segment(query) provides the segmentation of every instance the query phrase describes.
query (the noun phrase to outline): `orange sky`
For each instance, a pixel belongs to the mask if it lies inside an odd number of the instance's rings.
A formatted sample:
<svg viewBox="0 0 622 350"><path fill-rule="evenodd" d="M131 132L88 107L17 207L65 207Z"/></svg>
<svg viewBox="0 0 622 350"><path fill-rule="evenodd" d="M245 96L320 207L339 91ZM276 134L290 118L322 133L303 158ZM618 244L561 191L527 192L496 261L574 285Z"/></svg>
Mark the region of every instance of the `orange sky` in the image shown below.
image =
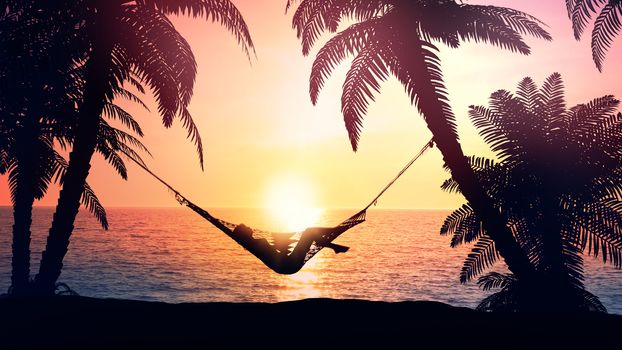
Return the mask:
<svg viewBox="0 0 622 350"><path fill-rule="evenodd" d="M384 84L377 101L370 106L358 153L351 151L340 110L341 87L349 64L342 65L328 82L316 107L312 106L308 94L308 76L317 46L310 57L302 57L299 43L291 26L291 15L284 15L285 0L233 0L247 19L257 50L257 58L250 64L231 36L222 27L199 20L175 18L175 23L191 44L198 62L199 69L191 111L204 139L205 153L205 171L201 172L193 146L185 137L185 132L178 123L171 129L163 129L159 117L129 106L145 129L145 141L155 158L146 160L151 168L197 203L209 207L264 207L276 196L270 193L280 183L303 183L313 194L303 193L307 205L322 207L361 207L375 195L431 136L400 85L394 78ZM606 61L604 73L599 73L591 60L588 33L580 43L574 40L563 0L469 1L512 7L529 12L547 23L555 41L545 42L528 37L533 52L530 57L511 53L483 44L466 44L456 51L440 46L445 77L455 114L458 118L462 143L467 154L485 153L486 149L467 119L467 105L485 104L490 93L501 88L513 90L520 79L529 75L539 82L555 70L563 75L569 105L607 94L622 95L618 63L622 57L622 39L618 38ZM379 208L455 208L462 198L442 192L438 187L446 177L438 149L426 154L379 202ZM88 180L106 206L175 206L175 202L163 187L138 168L130 166L130 181L122 181L101 158L97 155ZM0 205L10 205L5 177L0 177ZM58 189L53 187L39 205L56 205Z"/></svg>

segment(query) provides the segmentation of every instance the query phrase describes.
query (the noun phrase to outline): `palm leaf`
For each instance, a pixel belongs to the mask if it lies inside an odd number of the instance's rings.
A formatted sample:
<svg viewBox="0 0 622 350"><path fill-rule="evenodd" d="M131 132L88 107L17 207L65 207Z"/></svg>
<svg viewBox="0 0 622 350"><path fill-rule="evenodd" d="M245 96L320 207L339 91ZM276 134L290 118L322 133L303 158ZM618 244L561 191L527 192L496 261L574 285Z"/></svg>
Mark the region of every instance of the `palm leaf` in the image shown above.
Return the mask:
<svg viewBox="0 0 622 350"><path fill-rule="evenodd" d="M598 70L602 72L604 59L608 50L612 44L615 36L619 34L622 29L622 2L618 1L617 2L609 1L603 8L599 15L597 16L592 34L592 42L591 42L593 58Z"/></svg>
<svg viewBox="0 0 622 350"><path fill-rule="evenodd" d="M562 119L566 111L566 107L564 93L564 87L562 78L559 73L554 73L545 80L541 90L542 102L546 117L550 119L550 124L554 124Z"/></svg>
<svg viewBox="0 0 622 350"><path fill-rule="evenodd" d="M346 76L345 82L343 86L342 103L342 112L353 150L356 151L358 147L363 117L366 114L369 100L374 100L374 94L380 91L380 81L386 80L388 76L388 71L381 57L378 53L379 47L370 43L358 54Z"/></svg>
<svg viewBox="0 0 622 350"><path fill-rule="evenodd" d="M104 230L108 230L109 226L105 209L93 190L88 183L85 183L84 189L81 198L81 202L97 220L101 225ZM53 168L54 178L54 182L62 185L64 176L68 167L68 163L61 155L54 151L54 164Z"/></svg>
<svg viewBox="0 0 622 350"><path fill-rule="evenodd" d="M530 113L536 113L537 109L541 106L539 97L539 92L538 88L533 80L529 77L525 77L521 82L519 82L517 91L516 95L521 102L525 105Z"/></svg>
<svg viewBox="0 0 622 350"><path fill-rule="evenodd" d="M104 230L108 230L109 226L107 219L107 215L105 209L102 205L92 189L88 183L85 183L84 190L81 197L81 202L97 220L101 225Z"/></svg>
<svg viewBox="0 0 622 350"><path fill-rule="evenodd" d="M402 40L397 36L390 47L386 47L380 52L383 56L384 60L394 76L403 84L412 102L423 116L434 135L442 135L458 139L455 117L450 106L447 91L444 84L439 57L434 53L438 50L434 45L420 40ZM422 81L427 82L419 84L415 81Z"/></svg>
<svg viewBox="0 0 622 350"><path fill-rule="evenodd" d="M541 20L524 12L509 8L493 6L471 5L467 5L464 7L469 7L489 16L497 19L503 21L503 23L521 34L527 34L540 39L551 41L553 37L542 27L546 25Z"/></svg>
<svg viewBox="0 0 622 350"><path fill-rule="evenodd" d="M451 213L445 220L440 230L441 235L454 234L462 222L475 213L469 203L463 205Z"/></svg>
<svg viewBox="0 0 622 350"><path fill-rule="evenodd" d="M323 88L325 80L329 77L333 70L337 66L350 55L355 55L370 42L375 32L374 29L379 23L380 19L372 19L362 23L355 24L337 34L326 43L319 51L313 63L310 78L310 94L313 105L317 103L319 92Z"/></svg>
<svg viewBox="0 0 622 350"><path fill-rule="evenodd" d="M237 41L250 59L251 52L254 53L254 45L248 28L241 14L234 4L229 0L138 0L137 4L142 7L146 7L158 10L166 14L175 15L189 15L195 18L199 17L220 23L233 34Z"/></svg>
<svg viewBox="0 0 622 350"><path fill-rule="evenodd" d="M480 277L477 282L479 286L482 290L487 291L493 289L503 289L514 283L518 280L511 274L504 274L496 272L491 272L487 274Z"/></svg>
<svg viewBox="0 0 622 350"><path fill-rule="evenodd" d="M297 30L297 36L301 39L303 55L308 55L315 42L324 31L336 32L341 15L340 7L333 5L340 0L312 0L305 2L305 6L300 6L294 15L293 20L293 25ZM295 25L299 23L305 25Z"/></svg>
<svg viewBox="0 0 622 350"><path fill-rule="evenodd" d="M467 283L486 269L492 266L496 262L499 257L499 254L495 247L494 241L486 236L482 236L472 249L465 260L460 273L460 283Z"/></svg>
<svg viewBox="0 0 622 350"><path fill-rule="evenodd" d="M455 18L453 25L456 29L457 33L463 41L468 41L488 43L513 52L518 52L526 55L530 54L530 48L524 41L520 33L515 30L505 22L501 16L489 16L490 9L482 10L487 7L469 6L463 6L460 16Z"/></svg>
<svg viewBox="0 0 622 350"><path fill-rule="evenodd" d="M573 28L575 39L579 40L582 34L585 29L590 18L592 13L596 12L596 6L600 6L608 0L574 0L574 5L572 8L571 19L572 17ZM567 8L569 8L569 4L567 2Z"/></svg>
<svg viewBox="0 0 622 350"><path fill-rule="evenodd" d="M115 104L109 103L105 103L103 110L103 114L111 119L118 120L124 125L130 129L138 135L142 137L144 135L139 123L135 121L133 117L126 111L122 108Z"/></svg>
<svg viewBox="0 0 622 350"><path fill-rule="evenodd" d="M117 95L130 101L138 104L148 112L150 112L150 110L146 104L137 96L128 90L126 89L119 89L116 93ZM137 79L136 79L130 75L128 78L129 81L137 81ZM142 88L141 93L144 91L144 88L140 87ZM138 84L140 83L135 83Z"/></svg>

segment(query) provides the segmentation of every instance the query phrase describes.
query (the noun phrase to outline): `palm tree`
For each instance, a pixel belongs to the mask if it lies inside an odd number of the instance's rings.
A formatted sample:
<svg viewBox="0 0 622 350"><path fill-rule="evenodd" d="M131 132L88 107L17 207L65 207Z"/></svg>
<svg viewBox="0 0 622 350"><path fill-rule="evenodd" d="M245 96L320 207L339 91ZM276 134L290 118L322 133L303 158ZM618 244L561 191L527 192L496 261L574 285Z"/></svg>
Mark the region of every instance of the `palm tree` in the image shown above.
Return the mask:
<svg viewBox="0 0 622 350"><path fill-rule="evenodd" d="M9 172L9 182L14 209L13 244L13 269L10 293L16 295L30 293L30 228L33 202L44 195L51 181L62 183L67 166L66 160L55 151L54 141L64 149L73 143L77 119L76 102L81 100L84 66L74 66L76 39L80 27L75 25L75 20L64 16L65 12L73 3L56 2L52 4L32 1L9 1L4 5L6 10L0 18L0 50L5 58L0 66L0 109L2 113L0 124L1 135L0 146L0 173ZM141 159L134 149L148 152L139 140L126 132L110 126L103 117L117 120L141 137L142 131L131 115L115 104L107 103L99 122L100 126L97 149L115 168L124 179L128 177L120 154L130 154L136 159ZM80 200L84 205L98 220L104 229L108 228L105 210L88 184L85 184ZM137 96L124 89L119 89L118 95L144 105ZM68 19L70 24L61 22ZM138 89L143 87L135 83Z"/></svg>
<svg viewBox="0 0 622 350"><path fill-rule="evenodd" d="M622 29L622 0L566 0L567 11L572 23L575 39L579 40L591 19L594 14L598 13L592 31L591 44L593 60L599 71L602 71L605 57L615 38Z"/></svg>
<svg viewBox="0 0 622 350"><path fill-rule="evenodd" d="M495 273L482 277L479 282L486 289L499 286L503 291L483 301L481 308L557 308L561 309L584 308L605 311L598 299L585 290L583 284L583 252L598 256L618 268L622 267L622 151L622 113L614 114L620 102L612 96L605 96L566 110L561 76L556 73L547 78L541 89L529 77L519 83L516 95L502 90L491 94L490 107L470 106L469 115L482 136L496 154L499 160L471 157L470 162L478 178L495 202L496 208L503 213L523 249L529 252L530 263L543 275L537 286L531 286L514 277ZM470 205L466 204L448 216L440 232L452 235L451 246L457 246L463 243L476 242L461 271L460 279L464 283L480 274L497 260L498 252L493 241ZM446 191L459 191L458 183L450 178L442 185Z"/></svg>
<svg viewBox="0 0 622 350"><path fill-rule="evenodd" d="M342 111L353 149L357 149L362 123L369 101L380 88L380 83L392 74L403 84L413 103L424 118L444 159L466 198L484 220L485 225L511 270L521 276L530 276L533 270L525 254L514 240L510 231L475 177L459 144L455 121L444 85L439 59L432 41L439 41L453 48L459 47L461 41L486 42L514 52L529 54L531 49L522 39L523 33L551 41L550 35L543 29L539 20L525 13L507 8L461 4L448 0L303 0L293 16L293 24L302 42L303 54L307 55L319 35L325 31L336 32L342 20L354 18L357 22L334 36L320 49L314 61L310 79L311 102L316 103L319 92L334 68L350 54L355 56L343 86ZM297 1L289 0L288 7Z"/></svg>
<svg viewBox="0 0 622 350"><path fill-rule="evenodd" d="M228 0L142 0L138 1L122 0L109 0L98 2L84 2L79 18L87 33L88 51L83 64L85 69L83 94L80 106L73 147L69 157L69 165L66 173L38 274L34 279L40 294L54 294L55 284L61 272L63 259L67 251L74 221L78 211L80 196L90 169L90 161L97 145L99 126L98 117L124 81L141 81L153 91L158 104L158 111L165 127L170 127L175 118L179 116L188 132L188 136L196 145L200 163L203 164L202 147L199 133L187 108L191 98L196 71L196 63L188 43L177 31L166 15L186 14L220 22L232 32L247 54L254 48L248 29L236 7Z"/></svg>
<svg viewBox="0 0 622 350"><path fill-rule="evenodd" d="M13 203L14 215L12 254L12 294L26 294L29 288L30 262L30 229L33 201L43 196L53 178L60 181L60 173L63 159L53 148L54 139L64 145L67 131L61 132L48 118L50 113L61 112L56 94L57 85L52 88L52 79L60 71L51 67L54 59L62 58L67 61L64 49L54 53L43 49L49 38L60 33L51 29L49 17L42 18L33 1L5 1L2 7L4 11L0 19L0 50L4 59L0 65L0 108L2 112L0 152L1 156L0 173L8 172L11 197ZM99 215L100 222L105 225L105 213L91 189L87 188L82 198L91 204L90 209Z"/></svg>

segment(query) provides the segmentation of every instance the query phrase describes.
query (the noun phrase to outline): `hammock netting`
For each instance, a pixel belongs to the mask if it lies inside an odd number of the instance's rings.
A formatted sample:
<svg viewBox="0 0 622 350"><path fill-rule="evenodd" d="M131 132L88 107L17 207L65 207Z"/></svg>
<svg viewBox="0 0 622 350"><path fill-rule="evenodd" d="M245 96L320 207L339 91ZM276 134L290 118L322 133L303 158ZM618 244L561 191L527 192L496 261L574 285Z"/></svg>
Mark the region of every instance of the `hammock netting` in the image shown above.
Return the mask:
<svg viewBox="0 0 622 350"><path fill-rule="evenodd" d="M242 224L236 224L214 217L206 210L193 203L146 167L146 165L127 154L125 155L163 184L174 194L175 198L180 204L190 208L255 256L271 269L279 274L292 274L297 272L323 248L332 248L336 254L345 252L350 248L333 243L335 239L348 230L364 222L366 218L367 211L384 193L425 151L433 146L432 139L419 151L395 177L365 208L333 227L310 227L301 232L283 233L254 229Z"/></svg>

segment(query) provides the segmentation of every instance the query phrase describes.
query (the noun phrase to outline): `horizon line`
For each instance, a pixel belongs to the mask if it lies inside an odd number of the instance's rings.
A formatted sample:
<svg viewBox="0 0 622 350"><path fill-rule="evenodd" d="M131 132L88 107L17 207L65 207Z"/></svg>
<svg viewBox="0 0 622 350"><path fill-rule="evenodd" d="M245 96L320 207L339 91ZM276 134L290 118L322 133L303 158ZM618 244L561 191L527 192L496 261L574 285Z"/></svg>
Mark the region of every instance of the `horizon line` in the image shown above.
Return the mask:
<svg viewBox="0 0 622 350"><path fill-rule="evenodd" d="M115 204L110 206L105 206L105 209L171 209L178 208L182 209L185 208L179 205L175 206L165 206L133 205L135 206L129 205L124 206L122 205L116 206ZM431 211L449 211L457 209L455 208L428 208L406 207L371 207L367 210L408 210ZM270 209L272 208L266 207L233 206L206 206L206 208L213 209ZM359 210L362 208L352 207L312 207L312 209L335 210ZM34 205L33 208L55 208L55 205ZM0 208L12 208L13 206L9 204L2 204ZM82 205L80 209L85 209Z"/></svg>

